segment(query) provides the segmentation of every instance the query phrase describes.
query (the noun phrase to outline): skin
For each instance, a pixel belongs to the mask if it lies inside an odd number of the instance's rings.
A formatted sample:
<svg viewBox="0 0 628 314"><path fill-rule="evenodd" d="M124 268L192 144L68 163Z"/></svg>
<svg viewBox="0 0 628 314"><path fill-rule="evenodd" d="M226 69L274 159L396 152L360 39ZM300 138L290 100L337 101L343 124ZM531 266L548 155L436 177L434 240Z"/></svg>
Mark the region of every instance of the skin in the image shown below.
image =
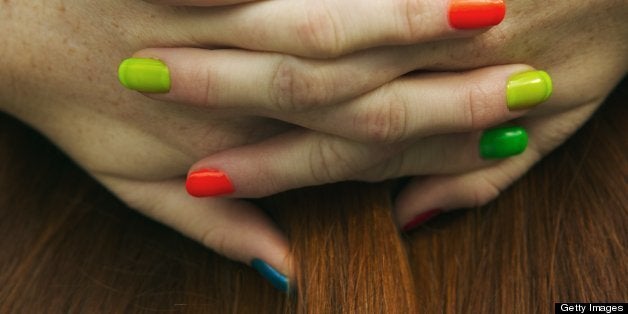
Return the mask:
<svg viewBox="0 0 628 314"><path fill-rule="evenodd" d="M234 108L296 124L304 128L262 142L217 153L201 160L191 167L191 171L208 168L224 170L235 184L236 192L229 197L259 197L299 187L348 180L380 181L385 179L418 175L399 196L396 206L398 222L402 225L418 215L433 208L450 209L485 205L526 171L538 160L563 142L588 119L628 68L626 13L628 6L622 1L584 2L575 7L567 2L509 1L508 16L502 24L472 39L443 41L398 47L383 47L346 55L336 60L333 66L344 70L329 76L328 63L296 58L277 60L275 56L260 53L250 56L248 67L271 73L287 73L287 96L283 98L264 96L278 94L266 85L253 86L258 76L239 76L221 68L218 63L243 62L236 52L175 49L142 50L137 55L162 59L172 68L174 81L179 82L169 94L146 96L211 108ZM529 112L508 112L504 108L504 82L509 74L525 70L524 66L500 67L490 65L523 62L548 71L554 80L554 94L550 100ZM482 129L509 120L526 128L530 135L530 145L524 154L507 160L489 162L479 158L477 143ZM193 72L193 68L206 74L214 87L208 94L205 81L191 80L179 74ZM251 95L230 94L226 87L235 85L251 86ZM379 85L380 81L368 81L374 72L379 79L399 78L373 91L371 84ZM455 74L429 74L401 75L416 70L443 71L459 71ZM265 81L271 82L278 76L267 74ZM462 73L458 72L478 67L483 70ZM351 100L347 94L363 94ZM187 1L177 0L172 4L181 4Z"/></svg>
<svg viewBox="0 0 628 314"><path fill-rule="evenodd" d="M187 171L210 165L226 171L237 186L236 197L261 196L295 187L351 179L374 181L394 177L418 175L399 196L396 212L401 225L420 213L435 207L450 209L487 203L538 160L571 135L592 113L627 70L626 4L621 1L585 2L576 7L565 1L546 2L523 0L511 4L504 24L487 31L455 31L447 26L445 18L446 0L430 7L430 31L405 33L396 21L406 20L403 14L375 23L384 16L361 6L369 20L355 14L353 22L340 25L345 40L329 42L318 40L330 31L318 23L302 23L289 8L279 11L283 2L266 1L228 8L206 9L185 8L121 1L49 1L44 4L10 1L0 4L0 31L9 35L0 51L0 108L38 129L127 204L231 258L247 263L253 258L261 258L288 276L292 273L286 240L260 210L239 199L189 198L183 187ZM456 86L460 90L451 96L466 100L479 82L482 89L475 103L491 105L482 120L470 124L463 119L446 127L416 121L411 133L386 134L386 129L405 129L399 117L393 119L377 104L396 103L411 107L412 103L398 100L439 96L430 91L435 86ZM123 90L116 81L115 70L120 60L133 55L164 59L173 73L173 90L168 95L143 95ZM532 111L512 113L504 109L503 90L507 76L533 67L548 70L555 82L553 98ZM515 118L531 133L531 144L524 154L501 162L486 162L476 157L478 131ZM271 75L282 72L289 82L313 82L315 87L299 94L263 75L266 67ZM450 116L474 103L454 100L449 112L437 106L424 112ZM363 115L374 122L383 129L355 128L345 122ZM254 23L264 15L259 12L287 12L285 18L272 18L273 23ZM220 95L206 93L208 86L238 86L237 92L222 91ZM333 147L330 154L318 154L303 166L303 157L322 147ZM201 47L224 47L221 49L149 49L145 47ZM457 73L402 75L416 69ZM257 42L234 33L248 34L262 26ZM338 17L343 7L324 2ZM224 49L225 46L291 54ZM369 25L389 25L368 33ZM252 100L263 100L270 94L277 97L251 105ZM187 4L182 1L161 4Z"/></svg>
<svg viewBox="0 0 628 314"><path fill-rule="evenodd" d="M176 20L181 9L156 7L137 1L51 1L44 3L10 1L0 3L0 30L5 34L13 34L4 38L0 50L0 65L3 70L0 76L0 108L32 126L50 139L94 177L130 206L233 259L249 263L252 258L262 258L288 274L288 243L266 216L250 204L240 201L202 200L189 197L183 188L186 171L195 159L220 150L258 141L289 128L282 122L270 122L265 118L236 114L227 110L207 112L194 107L181 107L149 99L120 87L115 74L118 64L135 50L149 46L195 45L188 34L192 32ZM171 27L155 30L160 20L169 20Z"/></svg>
<svg viewBox="0 0 628 314"><path fill-rule="evenodd" d="M40 4L9 0L0 2L0 31L6 35L0 48L0 109L32 126L50 139L90 174L131 207L173 228L230 258L247 263L259 257L289 277L292 272L287 241L266 216L250 203L236 200L190 198L183 187L187 170L194 161L216 152L257 142L296 128L284 122L232 108L206 109L151 100L122 88L116 80L115 70L122 59L145 47L222 47L226 45L310 56L325 57L357 50L361 47L425 41L456 34L442 19L428 32L408 36L396 21L406 21L402 8L394 5L385 9L395 14L382 30L369 35L351 34L341 46L333 47L317 40L327 32L316 23L303 23L312 19L298 16L323 12L291 8L273 19L276 23L259 23L265 13L277 8L265 4L258 10L257 6L198 10L189 8L155 6L139 1L48 1ZM364 82L370 90L393 79L390 75ZM344 95L348 99L358 96L358 90ZM479 32L465 31L460 37L475 35ZM430 6L434 16L442 6ZM243 35L255 32L255 42ZM287 98L283 91L279 90L278 97ZM279 58L289 59L294 57L275 55ZM240 27L235 34L233 24ZM290 32L299 28L297 35Z"/></svg>

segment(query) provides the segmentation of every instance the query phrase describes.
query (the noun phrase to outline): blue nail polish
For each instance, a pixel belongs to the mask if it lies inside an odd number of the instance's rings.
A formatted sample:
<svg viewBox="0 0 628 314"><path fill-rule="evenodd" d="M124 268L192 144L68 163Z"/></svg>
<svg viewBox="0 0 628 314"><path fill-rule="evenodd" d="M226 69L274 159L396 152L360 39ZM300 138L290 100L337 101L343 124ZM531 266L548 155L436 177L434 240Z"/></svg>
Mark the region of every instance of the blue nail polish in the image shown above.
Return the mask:
<svg viewBox="0 0 628 314"><path fill-rule="evenodd" d="M255 259L251 262L251 266L260 273L260 275L267 279L274 287L283 292L288 293L289 291L289 282L286 276L283 275L276 270L272 267L263 261L259 259Z"/></svg>

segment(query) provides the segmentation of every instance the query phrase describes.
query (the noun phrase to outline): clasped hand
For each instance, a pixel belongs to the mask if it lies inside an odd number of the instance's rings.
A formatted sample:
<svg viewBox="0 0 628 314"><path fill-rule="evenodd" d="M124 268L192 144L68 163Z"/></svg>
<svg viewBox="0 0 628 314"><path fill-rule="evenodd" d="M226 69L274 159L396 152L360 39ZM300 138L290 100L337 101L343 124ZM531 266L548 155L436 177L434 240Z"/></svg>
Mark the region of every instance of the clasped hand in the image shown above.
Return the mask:
<svg viewBox="0 0 628 314"><path fill-rule="evenodd" d="M586 2L574 8L567 0L537 5L534 0L511 1L503 23L504 4L500 1L440 1L416 0L392 1L290 1L272 0L237 4L232 0L165 0L152 3L114 1L107 5L94 2L66 4L62 15L11 4L3 14L14 14L8 30L18 32L20 14L46 14L63 45L48 47L53 53L75 49L71 58L33 53L41 43L11 38L7 48L27 52L8 65L14 89L1 89L6 111L38 128L127 204L231 258L260 267L260 262L281 272L273 283L285 290L292 271L287 241L260 209L239 198L264 196L294 188L348 180L377 181L401 177L414 177L397 198L395 212L399 225L409 230L427 212L477 206L487 203L575 131L593 112L627 69L625 4L620 1ZM38 81L20 72L35 60L38 64L64 63L64 68L31 71ZM144 94L123 91L114 85L111 68L132 54L118 69L121 83ZM81 21L99 21L87 25L88 31L76 29ZM582 31L583 24L596 26ZM19 32L37 31L37 26Z"/></svg>

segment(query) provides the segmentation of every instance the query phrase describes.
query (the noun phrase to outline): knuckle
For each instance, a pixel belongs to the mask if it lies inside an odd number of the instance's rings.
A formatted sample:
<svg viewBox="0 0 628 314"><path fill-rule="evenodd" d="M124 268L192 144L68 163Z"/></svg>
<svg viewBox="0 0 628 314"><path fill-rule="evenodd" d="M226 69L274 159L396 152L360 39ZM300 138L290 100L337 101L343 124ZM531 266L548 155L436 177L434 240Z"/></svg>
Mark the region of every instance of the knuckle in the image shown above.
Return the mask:
<svg viewBox="0 0 628 314"><path fill-rule="evenodd" d="M313 178L316 183L331 183L341 181L347 179L346 177L354 172L355 163L343 153L337 142L333 141L329 141L321 139L314 147L310 155L309 165L312 179Z"/></svg>
<svg viewBox="0 0 628 314"><path fill-rule="evenodd" d="M485 177L482 177L480 182L475 187L471 196L472 197L470 201L472 206L477 207L483 206L487 204L491 201L497 198L501 192L501 189L498 184L497 184Z"/></svg>
<svg viewBox="0 0 628 314"><path fill-rule="evenodd" d="M414 42L421 39L427 31L426 26L431 25L437 25L436 21L434 21L434 14L429 14L435 10L429 8L428 6L433 4L429 1L411 0L398 0L396 2L398 6L399 18L401 27L397 35L399 40L403 42Z"/></svg>
<svg viewBox="0 0 628 314"><path fill-rule="evenodd" d="M401 154L400 156L383 161L381 164L375 167L369 168L369 170L362 173L357 179L368 182L380 182L392 178L397 178L402 177L406 175L406 169L403 167L406 163L405 154Z"/></svg>
<svg viewBox="0 0 628 314"><path fill-rule="evenodd" d="M326 103L329 99L330 92L318 72L308 69L308 67L291 57L283 57L277 66L275 72L271 85L270 97L279 110L286 111L303 111Z"/></svg>
<svg viewBox="0 0 628 314"><path fill-rule="evenodd" d="M207 107L216 107L221 105L221 92L220 88L217 88L215 73L212 68L198 67L199 68L190 69L186 74L184 79L185 83L181 84L184 92L186 96L189 96L189 103L196 105Z"/></svg>
<svg viewBox="0 0 628 314"><path fill-rule="evenodd" d="M364 130L364 138L367 142L389 144L403 141L408 136L408 116L406 104L398 97L393 97L393 100L383 105L372 106L363 113L356 116L355 125L356 129Z"/></svg>
<svg viewBox="0 0 628 314"><path fill-rule="evenodd" d="M513 32L508 30L506 25L503 24L498 27L474 37L459 41L454 44L447 45L442 55L446 56L446 60L452 60L447 65L452 67L461 68L478 68L493 64L506 63L512 63L512 60L522 60L523 55L521 51L526 51L526 56L531 55L538 56L538 47L531 48L529 43L522 45L521 41L518 37L519 32ZM492 62L487 64L486 51L491 51L493 56ZM513 47L521 48L525 46L525 49L517 49Z"/></svg>
<svg viewBox="0 0 628 314"><path fill-rule="evenodd" d="M324 4L323 6L312 6L305 9L305 18L296 28L298 37L302 45L308 53L320 57L338 57L342 52L340 30L337 26L332 14Z"/></svg>
<svg viewBox="0 0 628 314"><path fill-rule="evenodd" d="M502 96L498 90L480 82L469 84L466 90L466 103L463 112L466 129L469 131L481 130L489 126L500 119L501 111L496 109L500 105Z"/></svg>
<svg viewBox="0 0 628 314"><path fill-rule="evenodd" d="M190 77L193 81L199 82L203 82L201 86L199 97L203 97L200 99L198 99L199 102L208 107L213 107L218 106L220 102L219 99L220 92L215 86L212 73L214 72L209 69L197 72L196 77Z"/></svg>
<svg viewBox="0 0 628 314"><path fill-rule="evenodd" d="M227 245L229 239L226 235L225 228L218 226L211 226L204 229L198 240L203 245L212 249L213 250L222 254L226 254Z"/></svg>

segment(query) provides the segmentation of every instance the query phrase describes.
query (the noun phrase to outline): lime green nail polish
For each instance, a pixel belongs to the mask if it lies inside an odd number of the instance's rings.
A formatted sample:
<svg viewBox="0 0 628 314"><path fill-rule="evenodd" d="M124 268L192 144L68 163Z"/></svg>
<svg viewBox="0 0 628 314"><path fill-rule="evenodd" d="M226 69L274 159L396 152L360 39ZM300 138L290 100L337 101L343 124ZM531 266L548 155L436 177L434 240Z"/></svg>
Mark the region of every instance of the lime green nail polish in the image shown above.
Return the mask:
<svg viewBox="0 0 628 314"><path fill-rule="evenodd" d="M483 159L493 159L504 158L520 154L525 151L528 141L528 136L526 131L522 127L516 126L504 126L486 130L483 134L480 140L480 154Z"/></svg>
<svg viewBox="0 0 628 314"><path fill-rule="evenodd" d="M130 58L123 61L119 66L118 75L121 84L130 89L142 92L153 93L165 93L169 91L171 86L169 69L163 62L155 59L141 58Z"/></svg>
<svg viewBox="0 0 628 314"><path fill-rule="evenodd" d="M552 81L549 75L544 71L530 71L526 72L520 73L514 75L509 78L507 86L507 105L510 110L519 110L533 107L547 100L552 95Z"/></svg>

